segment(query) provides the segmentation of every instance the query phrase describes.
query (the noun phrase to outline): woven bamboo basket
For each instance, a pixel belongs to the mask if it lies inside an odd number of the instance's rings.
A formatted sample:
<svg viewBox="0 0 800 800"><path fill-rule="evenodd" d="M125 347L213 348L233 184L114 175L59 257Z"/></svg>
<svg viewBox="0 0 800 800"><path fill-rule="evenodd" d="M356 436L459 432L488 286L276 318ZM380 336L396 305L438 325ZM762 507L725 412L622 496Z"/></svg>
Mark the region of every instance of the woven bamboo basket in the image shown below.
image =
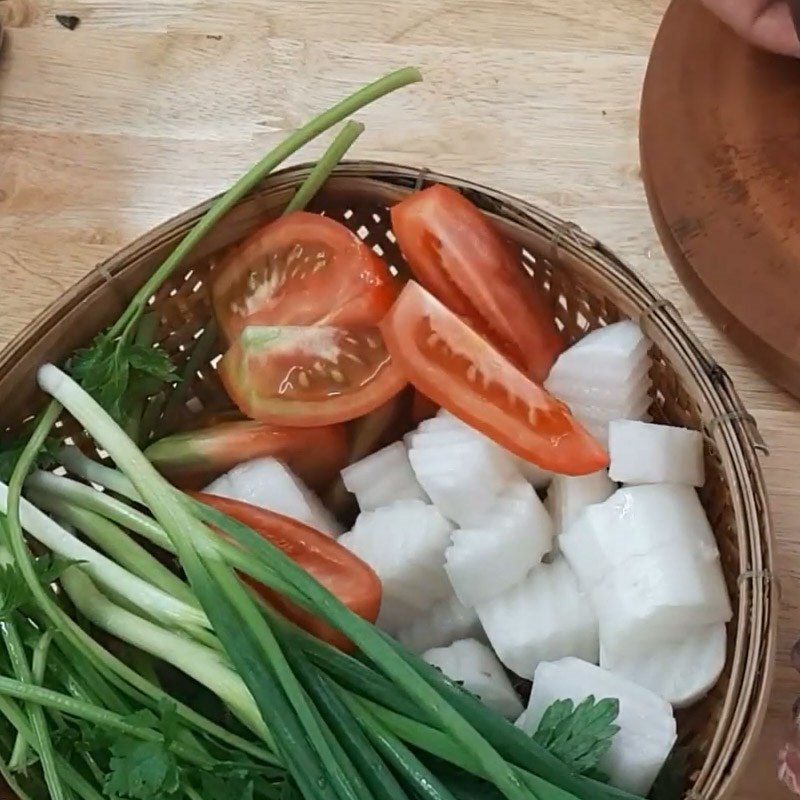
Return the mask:
<svg viewBox="0 0 800 800"><path fill-rule="evenodd" d="M521 247L525 272L549 300L555 320L571 342L591 329L624 318L637 319L652 342L652 418L704 432L707 481L700 496L716 535L735 614L728 627L727 667L715 688L703 701L679 715L679 738L690 754L692 799L714 800L728 796L760 729L770 687L776 640L777 595L773 580L773 546L764 484L756 452L764 447L752 418L746 413L725 371L713 361L673 308L596 239L548 213L489 188L425 171L386 163L342 163L313 203L313 208L343 222L396 268L403 262L391 231L387 208L414 189L435 181L456 187L490 215L503 234ZM61 362L117 317L128 300L210 205L211 200L159 226L99 266L26 329L0 356L0 423L11 433L32 416L45 401L35 386L35 369L45 361ZM179 365L189 356L193 342L212 316L205 284L216 254L266 220L278 215L308 171L308 166L299 166L274 174L233 210L150 302L160 316L158 339ZM180 423L197 410L222 411L231 406L213 368L219 347L193 376ZM85 434L66 419L59 423L61 433L90 448ZM167 419L167 429L178 422Z"/></svg>

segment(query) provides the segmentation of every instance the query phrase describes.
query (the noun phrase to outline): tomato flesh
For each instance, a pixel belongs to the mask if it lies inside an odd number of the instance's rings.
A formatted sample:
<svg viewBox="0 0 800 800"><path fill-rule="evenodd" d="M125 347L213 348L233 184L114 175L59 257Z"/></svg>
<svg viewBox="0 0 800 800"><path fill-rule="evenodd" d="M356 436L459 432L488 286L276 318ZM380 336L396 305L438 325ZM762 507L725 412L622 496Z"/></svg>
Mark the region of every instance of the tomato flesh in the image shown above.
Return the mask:
<svg viewBox="0 0 800 800"><path fill-rule="evenodd" d="M516 368L493 346L418 284L412 281L407 284L393 308L380 327L392 358L413 385L426 396L515 454L547 470L566 475L582 475L596 471L608 465L608 455L571 415L568 408Z"/></svg>
<svg viewBox="0 0 800 800"><path fill-rule="evenodd" d="M173 434L150 445L144 453L165 477L180 488L198 489L207 484L224 472L245 461L269 456L281 459L314 490L325 489L338 475L347 462L348 450L346 430L342 425L308 428L280 427L250 420L237 420L218 423L204 428Z"/></svg>
<svg viewBox="0 0 800 800"><path fill-rule="evenodd" d="M391 360L378 329L374 327L357 328L284 326L280 327L248 327L220 361L219 373L229 394L242 412L252 419L293 427L322 426L351 420L370 412L401 391L407 382Z"/></svg>
<svg viewBox="0 0 800 800"><path fill-rule="evenodd" d="M501 351L539 382L543 382L564 344L548 304L524 275L518 254L499 234L485 215L460 193L445 185L435 185L409 196L391 209L392 226L400 247L416 279L456 314L466 319Z"/></svg>
<svg viewBox="0 0 800 800"><path fill-rule="evenodd" d="M262 537L280 549L356 614L371 622L376 621L380 608L382 593L381 582L371 567L333 539L296 520L238 501L201 493L194 493L197 499L251 528ZM309 632L343 649L352 649L350 642L341 633L276 592L249 578L245 578L266 600L288 618Z"/></svg>
<svg viewBox="0 0 800 800"><path fill-rule="evenodd" d="M301 211L289 214L265 225L227 253L213 270L211 292L213 307L221 328L229 342L233 342L245 327L255 325L366 325L378 323L397 296L397 285L386 264L345 226L327 217Z"/></svg>

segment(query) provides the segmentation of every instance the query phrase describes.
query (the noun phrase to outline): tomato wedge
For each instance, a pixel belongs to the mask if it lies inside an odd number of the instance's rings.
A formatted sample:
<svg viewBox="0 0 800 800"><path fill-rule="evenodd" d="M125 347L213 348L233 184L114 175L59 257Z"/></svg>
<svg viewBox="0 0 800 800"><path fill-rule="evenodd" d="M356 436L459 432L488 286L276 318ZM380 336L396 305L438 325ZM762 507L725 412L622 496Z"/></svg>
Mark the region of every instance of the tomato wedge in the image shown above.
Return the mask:
<svg viewBox="0 0 800 800"><path fill-rule="evenodd" d="M217 320L229 342L233 342L245 327L251 325L365 325L377 323L389 309L398 292L397 284L384 261L345 226L327 217L302 211L292 213L266 224L226 254L212 272L211 297Z"/></svg>
<svg viewBox="0 0 800 800"><path fill-rule="evenodd" d="M220 422L210 427L173 434L153 443L146 449L145 454L159 471L170 481L181 488L200 488L237 464L256 458L271 456L282 460L313 489L324 489L335 479L348 460L347 434L344 425L309 428L286 428L250 420Z"/></svg>
<svg viewBox="0 0 800 800"><path fill-rule="evenodd" d="M371 567L333 539L293 519L238 501L201 493L193 493L197 499L246 525L280 549L333 594L352 611L370 622L375 622L379 613L382 595L381 582ZM352 649L350 642L339 632L274 591L250 579L245 580L284 615L309 632L343 649Z"/></svg>
<svg viewBox="0 0 800 800"><path fill-rule="evenodd" d="M393 361L403 370L411 383L426 396L515 454L547 470L566 475L584 475L598 470L608 465L608 455L570 414L569 409L515 367L487 341L418 284L412 281L406 285L392 310L380 326Z"/></svg>
<svg viewBox="0 0 800 800"><path fill-rule="evenodd" d="M500 235L485 215L460 193L445 185L435 185L409 196L391 209L392 226L400 247L416 279L455 313L467 320L538 382L543 382L556 358L564 348L564 342L556 326L551 309L523 273L518 255Z"/></svg>
<svg viewBox="0 0 800 800"><path fill-rule="evenodd" d="M218 369L227 392L244 414L260 421L292 427L322 426L351 420L373 410L401 391L407 382L389 356L378 329L374 327L358 328L342 328L327 326L303 327L288 326L284 327L248 327L220 361Z"/></svg>

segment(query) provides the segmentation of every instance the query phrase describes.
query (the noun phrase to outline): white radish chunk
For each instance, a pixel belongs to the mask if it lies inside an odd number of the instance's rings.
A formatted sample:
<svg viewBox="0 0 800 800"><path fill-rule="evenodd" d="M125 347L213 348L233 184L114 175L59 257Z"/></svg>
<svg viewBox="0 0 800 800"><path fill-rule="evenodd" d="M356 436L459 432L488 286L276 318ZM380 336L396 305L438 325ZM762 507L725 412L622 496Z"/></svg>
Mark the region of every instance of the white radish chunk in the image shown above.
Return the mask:
<svg viewBox="0 0 800 800"><path fill-rule="evenodd" d="M418 481L437 508L447 517L460 525L468 525L480 519L519 474L515 461L485 438L476 435L465 427L464 431L420 432L412 435L409 458Z"/></svg>
<svg viewBox="0 0 800 800"><path fill-rule="evenodd" d="M475 695L488 707L510 720L514 720L523 712L523 706L500 662L488 647L475 639L463 639L455 642L448 647L431 649L423 654L424 660L436 667L453 681L460 682L467 691Z"/></svg>
<svg viewBox="0 0 800 800"><path fill-rule="evenodd" d="M695 490L690 487L671 484L654 484L620 488L604 502L591 505L562 533L559 542L561 549L584 588L592 587L605 579L612 571L624 566L632 558L646 555L659 550L665 546L680 551L696 549L702 560L712 563L719 561L719 552L713 532Z"/></svg>
<svg viewBox="0 0 800 800"><path fill-rule="evenodd" d="M657 644L647 643L621 656L601 645L600 666L628 679L656 693L676 708L688 707L704 696L715 685L725 665L727 638L724 623L702 627L688 633L680 639Z"/></svg>
<svg viewBox="0 0 800 800"><path fill-rule="evenodd" d="M553 478L553 473L521 458L517 458L517 466L521 474L530 484L535 489L542 489L548 486Z"/></svg>
<svg viewBox="0 0 800 800"><path fill-rule="evenodd" d="M651 384L648 372L651 363L648 355L649 343L635 322L625 321L592 331L559 356L545 384L545 388L568 405L574 415L594 438L604 445L608 442L608 425L614 419L645 419L650 405L649 391Z"/></svg>
<svg viewBox="0 0 800 800"><path fill-rule="evenodd" d="M553 524L542 503L529 483L520 478L474 526L457 530L452 534L451 543L445 554L445 568L456 595L465 606L473 606L505 591L524 579L530 570L539 563L552 546Z"/></svg>
<svg viewBox="0 0 800 800"><path fill-rule="evenodd" d="M609 434L610 474L614 480L628 484L672 483L700 487L704 482L703 439L699 431L665 425L623 420L610 422Z"/></svg>
<svg viewBox="0 0 800 800"><path fill-rule="evenodd" d="M319 499L286 465L274 458L266 457L241 463L209 484L204 491L210 494L244 502L295 519L331 536L337 536L343 529Z"/></svg>
<svg viewBox="0 0 800 800"><path fill-rule="evenodd" d="M425 614L416 618L411 624L405 624L397 631L397 639L408 649L417 654L432 648L446 646L459 639L468 638L486 639L475 609L464 606L453 592L448 597L438 602Z"/></svg>
<svg viewBox="0 0 800 800"><path fill-rule="evenodd" d="M577 658L565 658L554 663L542 663L537 667L533 680L533 687L528 707L517 724L532 735L536 730L547 708L558 700L572 700L576 705L591 695L597 700L615 697L619 702L619 713L615 723L620 727L613 739L609 750L600 761L599 768L609 776L611 785L637 795L646 796L677 739L676 722L670 705L655 693L628 680Z"/></svg>
<svg viewBox="0 0 800 800"><path fill-rule="evenodd" d="M406 435L405 439L409 447L413 439L414 433L467 431L476 437L489 442L502 453L515 462L517 468L524 478L535 488L543 488L547 486L552 478L552 473L509 452L478 431L457 418L444 409L440 409L436 416L420 423L416 431Z"/></svg>
<svg viewBox="0 0 800 800"><path fill-rule="evenodd" d="M588 506L605 501L613 494L617 487L609 478L606 469L583 476L555 476L548 490L544 505L550 514L557 534L567 530Z"/></svg>
<svg viewBox="0 0 800 800"><path fill-rule="evenodd" d="M705 562L692 550L668 546L642 556L636 556L591 590L589 594L600 624L600 637L605 646L624 655L647 643L657 644L666 639L676 639L697 627L727 622L732 616L730 603L724 583L719 562Z"/></svg>
<svg viewBox="0 0 800 800"><path fill-rule="evenodd" d="M400 500L389 506L360 514L352 530L341 537L338 541L371 566L381 580L383 589L383 600L380 620L392 634L450 593L450 586L444 568L444 553L449 543L452 526L434 507L418 500Z"/></svg>
<svg viewBox="0 0 800 800"><path fill-rule="evenodd" d="M642 357L646 356L649 344L638 325L630 321L624 321L593 330L561 354L553 366L544 387L556 394L563 388L565 383L573 381L585 385L608 389L621 386L621 382L640 377L636 370L641 368Z"/></svg>
<svg viewBox="0 0 800 800"><path fill-rule="evenodd" d="M550 564L543 564L534 568L523 581L504 593L478 604L476 608L479 618L490 643L504 665L518 675L530 679L539 662L558 659L570 655L593 661L598 659L598 634L596 617L585 595L580 591L576 577L563 558L558 557Z"/></svg>
<svg viewBox="0 0 800 800"><path fill-rule="evenodd" d="M728 622L732 612L719 561L719 553L710 527L696 493L691 487L667 484L624 487L603 503L589 506L559 540L560 548L577 575L583 589L589 594L600 624L600 637L604 647L624 655L644 643L679 638L696 627Z"/></svg>
<svg viewBox="0 0 800 800"><path fill-rule="evenodd" d="M643 398L648 396L652 383L648 373L651 365L649 357L643 353L638 364L634 367L630 376L620 375L619 381L610 385L590 383L585 376L580 379L551 383L548 390L571 405L576 404L582 407L596 407L604 409L609 413L616 409L625 410L634 407Z"/></svg>
<svg viewBox="0 0 800 800"><path fill-rule="evenodd" d="M356 496L361 511L370 511L398 500L416 499L428 502L428 497L416 479L409 460L406 449L402 442L396 442L352 464L342 470L341 475L345 487Z"/></svg>

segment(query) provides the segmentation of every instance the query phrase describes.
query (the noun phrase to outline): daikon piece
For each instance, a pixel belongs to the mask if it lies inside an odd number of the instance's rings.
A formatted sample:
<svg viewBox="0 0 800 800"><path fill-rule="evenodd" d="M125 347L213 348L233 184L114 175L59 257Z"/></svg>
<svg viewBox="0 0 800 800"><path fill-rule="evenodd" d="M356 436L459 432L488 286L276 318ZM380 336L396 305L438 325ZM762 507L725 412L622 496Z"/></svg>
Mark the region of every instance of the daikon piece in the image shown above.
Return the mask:
<svg viewBox="0 0 800 800"><path fill-rule="evenodd" d="M567 401L571 411L580 422L601 422L607 425L616 420L633 420L640 421L647 417L651 401L649 396L646 392L633 399L630 403L611 406L590 405Z"/></svg>
<svg viewBox="0 0 800 800"><path fill-rule="evenodd" d="M618 381L599 384L588 382L585 377L562 382L552 382L549 388L551 392L569 404L577 404L581 406L605 408L609 412L616 408L628 409L634 406L644 397L648 396L652 385L649 371L652 363L644 351L628 376L627 371L620 374Z"/></svg>
<svg viewBox="0 0 800 800"><path fill-rule="evenodd" d="M543 488L548 485L554 474L511 453L489 439L485 435L474 429L445 410L441 408L436 416L421 423L418 427L418 432L466 430L474 435L491 442L494 447L514 461L520 473L535 488Z"/></svg>
<svg viewBox="0 0 800 800"><path fill-rule="evenodd" d="M617 488L615 483L611 481L605 469L585 476L555 476L548 490L545 505L551 516L557 534L567 530L584 509L590 505L603 502L609 498Z"/></svg>
<svg viewBox="0 0 800 800"><path fill-rule="evenodd" d="M416 479L409 460L406 449L402 442L395 442L348 466L340 472L346 489L355 495L361 511L370 511L398 500L416 499L428 502L428 497Z"/></svg>
<svg viewBox="0 0 800 800"><path fill-rule="evenodd" d="M576 658L565 658L553 663L540 663L533 678L533 687L528 707L518 724L531 735L535 732L547 708L555 701L570 699L577 705L591 695L597 699L614 698L619 701L619 712L616 723L620 728L612 740L610 749L600 761L599 768L608 775L613 786L637 795L646 796L677 739L676 723L671 707L663 698L623 677Z"/></svg>
<svg viewBox="0 0 800 800"><path fill-rule="evenodd" d="M559 537L559 545L585 590L598 583L613 570L625 565L630 558L645 555L666 545L677 550L695 547L700 558L710 563L719 561L719 552L713 532L695 490L690 487L671 484L655 484L620 488L604 502L588 506Z"/></svg>
<svg viewBox="0 0 800 800"><path fill-rule="evenodd" d="M610 475L615 480L628 484L671 483L698 487L704 484L703 435L698 431L673 426L623 420L610 422L609 435Z"/></svg>
<svg viewBox="0 0 800 800"><path fill-rule="evenodd" d="M417 479L434 504L445 516L463 526L478 521L519 474L515 460L495 446L487 439L466 429L462 431L420 432L412 436L409 458Z"/></svg>
<svg viewBox="0 0 800 800"><path fill-rule="evenodd" d="M455 642L448 647L431 649L423 654L424 660L441 670L451 680L462 684L467 691L475 695L488 707L510 720L515 720L523 712L523 705L502 666L492 651L484 644L474 639L464 639Z"/></svg>
<svg viewBox="0 0 800 800"><path fill-rule="evenodd" d="M450 645L458 639L471 638L485 640L485 635L475 609L464 606L452 590L450 595L433 606L424 614L415 618L411 624L405 623L397 633L397 639L408 649L416 653L422 653L428 649Z"/></svg>
<svg viewBox="0 0 800 800"><path fill-rule="evenodd" d="M724 623L730 620L732 613L719 562L707 562L698 557L696 548L667 546L644 555L634 557L588 592L599 621L601 642L610 650L616 651L622 657L648 643L657 644L666 640L677 639L700 626Z"/></svg>
<svg viewBox="0 0 800 800"><path fill-rule="evenodd" d="M357 555L371 566L381 580L386 611L382 608L382 622L394 630L411 621L413 617L449 595L450 587L444 568L444 553L449 543L452 526L433 506L418 500L402 500L382 508L360 514L352 530L340 537L339 542ZM402 619L405 609L413 609L413 613Z"/></svg>
<svg viewBox="0 0 800 800"><path fill-rule="evenodd" d="M658 643L646 642L622 655L601 645L600 656L600 666L626 678L656 693L676 708L688 707L704 696L716 683L724 667L726 658L726 627L723 623L701 627L689 632L682 638Z"/></svg>
<svg viewBox="0 0 800 800"><path fill-rule="evenodd" d="M273 458L265 457L242 463L216 479L203 490L207 493L244 502L293 518L329 535L338 535L342 530L341 526L313 492L283 463Z"/></svg>
<svg viewBox="0 0 800 800"><path fill-rule="evenodd" d="M553 532L552 520L531 485L520 478L474 526L457 530L452 534L451 543L445 554L445 569L458 598L465 606L471 606L505 591L521 581L551 548Z"/></svg>
<svg viewBox="0 0 800 800"><path fill-rule="evenodd" d="M605 647L624 655L641 642L655 642L677 638L699 626L728 622L732 612L720 565L718 549L711 529L696 493L691 487L668 484L657 484L622 488L603 503L589 506L559 539L560 548L591 600L600 624L600 638Z"/></svg>
<svg viewBox="0 0 800 800"><path fill-rule="evenodd" d="M544 387L558 396L571 384L610 389L639 377L643 359L647 354L649 343L638 325L630 321L624 321L597 329L589 333L561 354L553 366Z"/></svg>
<svg viewBox="0 0 800 800"><path fill-rule="evenodd" d="M548 486L554 477L553 473L521 458L517 458L517 467L522 475L534 489L542 489Z"/></svg>
<svg viewBox="0 0 800 800"><path fill-rule="evenodd" d="M489 641L503 664L519 676L531 679L538 662L558 659L567 656L576 656L591 661L598 660L598 629L595 614L585 595L580 590L575 576L563 558L557 556L553 563L536 566L523 581L502 594L476 605L477 613Z"/></svg>

